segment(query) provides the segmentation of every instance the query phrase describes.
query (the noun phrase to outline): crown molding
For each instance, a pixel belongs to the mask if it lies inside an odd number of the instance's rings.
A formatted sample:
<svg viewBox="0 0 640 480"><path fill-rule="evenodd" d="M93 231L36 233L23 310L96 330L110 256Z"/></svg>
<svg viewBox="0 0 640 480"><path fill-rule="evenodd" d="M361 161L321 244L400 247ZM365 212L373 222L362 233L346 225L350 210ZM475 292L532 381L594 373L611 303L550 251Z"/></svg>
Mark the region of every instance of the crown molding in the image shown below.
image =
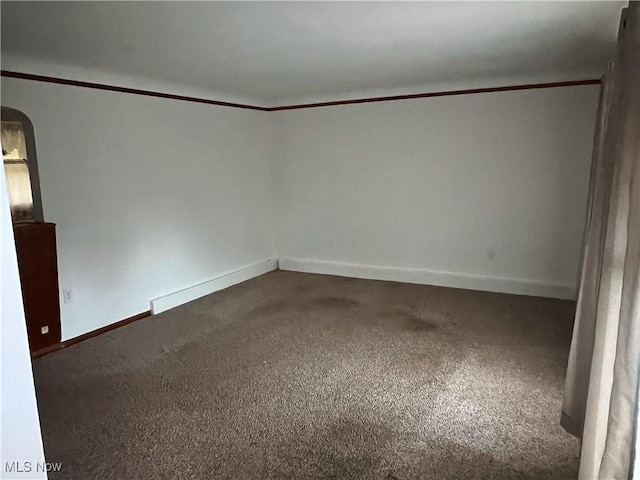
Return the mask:
<svg viewBox="0 0 640 480"><path fill-rule="evenodd" d="M600 84L600 79L592 79L513 85L466 89L436 91L432 92L370 97L330 101L274 106L270 107L241 103L214 100L200 97L173 94L143 89L125 87L93 82L75 80L8 70L0 70L0 75L4 77L101 90L197 103L219 106L270 112L304 109L345 105L429 98L437 97L502 92L522 90L552 88Z"/></svg>

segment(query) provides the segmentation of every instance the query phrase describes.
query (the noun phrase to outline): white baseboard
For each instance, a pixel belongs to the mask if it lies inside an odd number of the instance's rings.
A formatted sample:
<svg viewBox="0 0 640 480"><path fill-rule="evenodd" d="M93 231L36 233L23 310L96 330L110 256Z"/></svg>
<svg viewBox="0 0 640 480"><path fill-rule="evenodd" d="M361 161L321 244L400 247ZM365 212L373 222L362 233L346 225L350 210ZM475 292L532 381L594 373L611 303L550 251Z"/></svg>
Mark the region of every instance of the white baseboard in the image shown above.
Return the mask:
<svg viewBox="0 0 640 480"><path fill-rule="evenodd" d="M204 296L229 287L261 275L269 272L278 269L278 261L274 259L268 259L233 271L222 274L210 280L158 298L151 300L151 310L152 314L160 313Z"/></svg>
<svg viewBox="0 0 640 480"><path fill-rule="evenodd" d="M567 283L550 283L537 281L469 274L463 274L415 269L385 267L289 258L282 258L278 260L269 259L220 275L210 280L155 299L150 301L152 314L157 314L204 296L229 287L277 269L300 272L333 275L356 278L391 281L477 290L563 299L576 299L576 285Z"/></svg>
<svg viewBox="0 0 640 480"><path fill-rule="evenodd" d="M393 281L467 289L563 299L576 299L576 285L568 283L551 283L529 280L469 274L463 274L415 269L384 267L288 258L280 258L279 263L279 269L283 270L367 279Z"/></svg>

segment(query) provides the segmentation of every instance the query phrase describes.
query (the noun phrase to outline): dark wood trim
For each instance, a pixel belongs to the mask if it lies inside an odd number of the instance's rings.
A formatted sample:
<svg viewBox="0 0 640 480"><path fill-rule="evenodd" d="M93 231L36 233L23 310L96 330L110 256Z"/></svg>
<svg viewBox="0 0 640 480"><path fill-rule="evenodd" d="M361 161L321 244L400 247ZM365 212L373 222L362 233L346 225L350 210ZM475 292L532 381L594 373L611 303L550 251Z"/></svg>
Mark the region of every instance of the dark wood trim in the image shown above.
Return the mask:
<svg viewBox="0 0 640 480"><path fill-rule="evenodd" d="M600 79L582 80L518 85L458 90L444 91L424 93L389 96L376 97L346 100L282 106L274 107L269 108L269 111L278 111L343 105L414 99L471 94L499 92L521 90L550 88L600 84Z"/></svg>
<svg viewBox="0 0 640 480"><path fill-rule="evenodd" d="M141 313L114 323L98 329L48 347L43 348L30 354L33 359L41 356L67 347L110 331L129 324L141 319L151 316L151 311L146 311Z"/></svg>
<svg viewBox="0 0 640 480"><path fill-rule="evenodd" d="M25 73L5 70L0 70L0 75L6 77L72 86L102 90L147 96L184 101L205 104L263 111L268 111L269 109L265 107L236 103L213 100L202 98L179 95L159 92L147 90L116 86L98 83L73 80Z"/></svg>
<svg viewBox="0 0 640 480"><path fill-rule="evenodd" d="M45 76L5 70L0 70L0 76L36 81L109 91L147 96L205 104L255 110L268 112L333 106L426 98L448 96L499 92L520 90L537 89L600 84L600 79L593 79L557 82L517 85L470 89L433 92L390 96L386 96L323 102L266 107L213 100L124 87Z"/></svg>

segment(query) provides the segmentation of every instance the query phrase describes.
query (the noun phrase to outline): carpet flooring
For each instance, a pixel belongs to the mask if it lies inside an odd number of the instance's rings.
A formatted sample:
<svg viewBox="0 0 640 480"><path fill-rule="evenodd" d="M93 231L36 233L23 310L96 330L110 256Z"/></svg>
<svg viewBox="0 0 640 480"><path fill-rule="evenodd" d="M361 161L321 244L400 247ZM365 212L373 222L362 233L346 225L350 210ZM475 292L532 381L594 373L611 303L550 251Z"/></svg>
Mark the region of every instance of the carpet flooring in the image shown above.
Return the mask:
<svg viewBox="0 0 640 480"><path fill-rule="evenodd" d="M34 373L47 461L63 463L62 473L49 475L53 479L360 479L364 480L471 479L577 479L579 442L559 428L561 398L574 310L574 302L483 292L276 271L153 317L142 320L35 360Z"/></svg>

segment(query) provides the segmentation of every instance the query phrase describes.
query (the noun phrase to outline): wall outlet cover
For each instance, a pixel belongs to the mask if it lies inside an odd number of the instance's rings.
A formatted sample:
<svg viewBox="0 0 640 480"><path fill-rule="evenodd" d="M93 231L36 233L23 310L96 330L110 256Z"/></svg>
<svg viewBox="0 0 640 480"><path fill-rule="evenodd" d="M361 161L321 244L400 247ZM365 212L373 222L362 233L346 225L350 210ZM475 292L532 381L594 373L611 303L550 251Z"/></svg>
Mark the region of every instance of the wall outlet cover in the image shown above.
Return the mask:
<svg viewBox="0 0 640 480"><path fill-rule="evenodd" d="M73 292L70 290L64 290L63 293L64 303L69 303L73 302Z"/></svg>

